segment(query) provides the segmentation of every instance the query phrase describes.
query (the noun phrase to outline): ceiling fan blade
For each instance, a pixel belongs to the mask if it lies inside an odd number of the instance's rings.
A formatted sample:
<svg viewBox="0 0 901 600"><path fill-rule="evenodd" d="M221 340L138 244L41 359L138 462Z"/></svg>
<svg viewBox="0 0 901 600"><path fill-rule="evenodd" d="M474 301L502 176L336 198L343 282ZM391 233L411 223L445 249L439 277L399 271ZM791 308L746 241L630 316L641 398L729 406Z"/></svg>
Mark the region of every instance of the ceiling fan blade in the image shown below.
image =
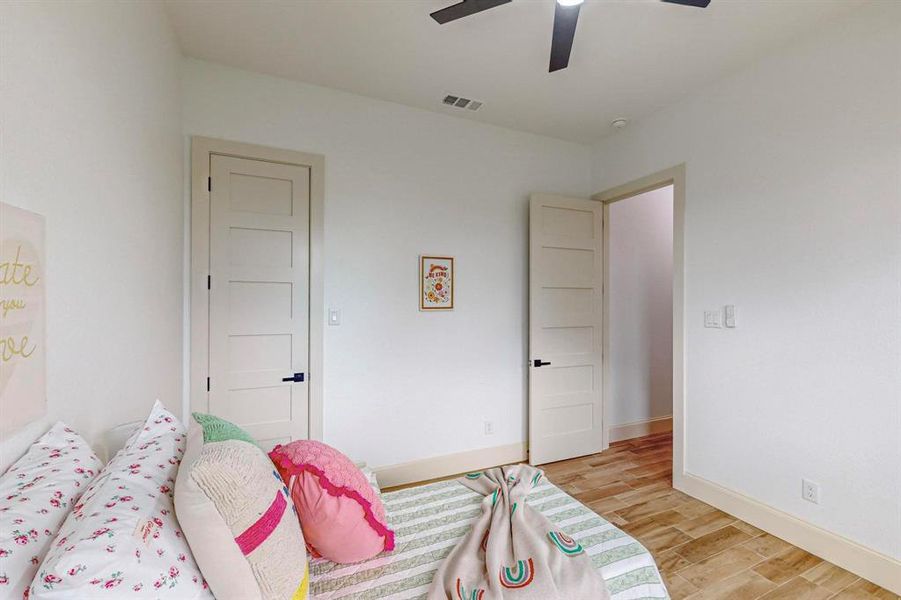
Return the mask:
<svg viewBox="0 0 901 600"><path fill-rule="evenodd" d="M660 0L664 2L682 5L696 7L701 8L705 8L709 5L711 0Z"/></svg>
<svg viewBox="0 0 901 600"><path fill-rule="evenodd" d="M549 73L566 68L569 61L579 14L580 5L565 6L555 2L555 12L552 41L549 65Z"/></svg>
<svg viewBox="0 0 901 600"><path fill-rule="evenodd" d="M462 18L511 2L513 0L463 0L463 1L431 13L431 17L440 24L442 24Z"/></svg>

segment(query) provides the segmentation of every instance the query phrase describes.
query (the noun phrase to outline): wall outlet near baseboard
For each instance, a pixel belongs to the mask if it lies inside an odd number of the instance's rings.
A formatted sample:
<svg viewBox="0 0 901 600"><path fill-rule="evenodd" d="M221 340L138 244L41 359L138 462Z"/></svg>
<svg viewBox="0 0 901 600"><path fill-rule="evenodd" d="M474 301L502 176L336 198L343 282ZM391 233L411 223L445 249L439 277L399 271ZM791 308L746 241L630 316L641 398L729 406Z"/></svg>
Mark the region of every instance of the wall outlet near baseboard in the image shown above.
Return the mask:
<svg viewBox="0 0 901 600"><path fill-rule="evenodd" d="M806 479L802 479L802 498L812 503L819 504L819 485Z"/></svg>
<svg viewBox="0 0 901 600"><path fill-rule="evenodd" d="M495 422L486 420L485 422L484 420L484 435L493 435L494 433L494 423Z"/></svg>

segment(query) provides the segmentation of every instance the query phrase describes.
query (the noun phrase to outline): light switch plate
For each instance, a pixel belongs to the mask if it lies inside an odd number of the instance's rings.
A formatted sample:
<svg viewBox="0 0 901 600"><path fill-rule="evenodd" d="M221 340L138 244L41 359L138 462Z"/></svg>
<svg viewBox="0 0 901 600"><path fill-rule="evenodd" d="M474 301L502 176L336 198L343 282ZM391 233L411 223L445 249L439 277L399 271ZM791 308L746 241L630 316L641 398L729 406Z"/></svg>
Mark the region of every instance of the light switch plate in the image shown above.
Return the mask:
<svg viewBox="0 0 901 600"><path fill-rule="evenodd" d="M705 328L721 328L721 315L720 311L704 311L704 324Z"/></svg>
<svg viewBox="0 0 901 600"><path fill-rule="evenodd" d="M730 328L736 328L736 313L734 305L726 305L724 308L724 323L725 327Z"/></svg>
<svg viewBox="0 0 901 600"><path fill-rule="evenodd" d="M331 326L336 326L340 325L341 316L340 314L340 310L336 309L329 309L328 314L328 324Z"/></svg>

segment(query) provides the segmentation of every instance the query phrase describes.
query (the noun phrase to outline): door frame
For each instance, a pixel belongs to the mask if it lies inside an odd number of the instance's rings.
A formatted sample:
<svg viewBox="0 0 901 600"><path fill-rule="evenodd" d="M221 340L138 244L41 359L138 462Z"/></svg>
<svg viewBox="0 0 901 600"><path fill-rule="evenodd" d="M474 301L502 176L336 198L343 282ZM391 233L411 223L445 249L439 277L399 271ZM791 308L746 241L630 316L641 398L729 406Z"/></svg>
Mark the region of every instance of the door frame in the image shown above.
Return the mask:
<svg viewBox="0 0 901 600"><path fill-rule="evenodd" d="M190 300L188 311L190 333L188 350L190 375L189 379L188 400L190 410L208 412L208 394L205 383L209 373L209 300L207 284L210 260L210 193L208 185L211 154L308 167L310 171L310 209L309 330L309 439L321 440L323 436L323 393L324 277L324 156L239 142L196 136L191 136L190 239Z"/></svg>
<svg viewBox="0 0 901 600"><path fill-rule="evenodd" d="M685 472L685 357L684 334L685 327L684 246L685 212L685 164L683 163L593 195L592 199L603 203L604 254L603 259L603 295L602 361L604 397L604 423L609 423L608 416L610 392L609 359L609 303L606 298L609 288L609 210L611 204L643 193L673 185L673 388L672 392L673 408L673 487L682 489ZM609 428L604 426L604 448L609 447Z"/></svg>

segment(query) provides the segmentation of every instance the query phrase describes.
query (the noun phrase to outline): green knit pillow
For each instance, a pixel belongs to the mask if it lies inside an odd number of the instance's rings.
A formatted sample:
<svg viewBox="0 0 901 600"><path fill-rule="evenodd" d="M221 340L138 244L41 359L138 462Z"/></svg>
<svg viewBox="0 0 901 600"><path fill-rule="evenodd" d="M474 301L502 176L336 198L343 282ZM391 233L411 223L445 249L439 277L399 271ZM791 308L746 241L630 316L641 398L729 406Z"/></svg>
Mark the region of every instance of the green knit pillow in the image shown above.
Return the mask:
<svg viewBox="0 0 901 600"><path fill-rule="evenodd" d="M212 415L194 412L192 415L196 422L201 426L203 433L204 443L217 442L231 440L238 440L247 442L256 445L256 441L246 432L236 425L223 419Z"/></svg>

